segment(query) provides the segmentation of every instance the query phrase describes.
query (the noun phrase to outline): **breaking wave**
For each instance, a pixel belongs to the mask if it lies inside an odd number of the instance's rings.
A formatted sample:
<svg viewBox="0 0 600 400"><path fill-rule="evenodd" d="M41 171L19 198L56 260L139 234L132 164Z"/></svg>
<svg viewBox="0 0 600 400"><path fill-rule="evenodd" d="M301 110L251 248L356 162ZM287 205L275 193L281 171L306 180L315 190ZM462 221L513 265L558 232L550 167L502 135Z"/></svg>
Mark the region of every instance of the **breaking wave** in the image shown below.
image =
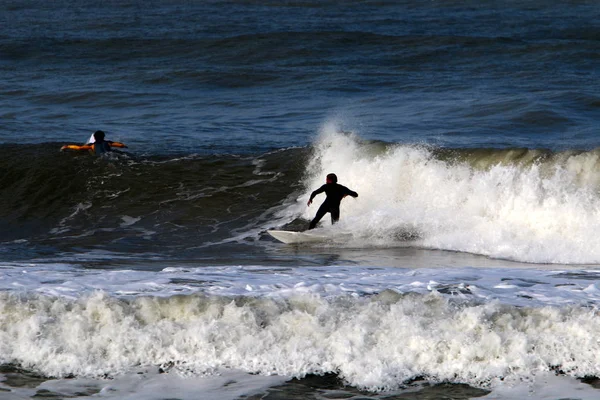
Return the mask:
<svg viewBox="0 0 600 400"><path fill-rule="evenodd" d="M314 146L303 183L305 190L297 202L281 214L283 218L296 216L311 217L304 205L310 192L322 185L327 172L336 172L341 183L358 192L359 198L343 200L341 229L352 232L355 239L350 245L395 245L409 237L412 246L466 252L531 263L600 263L600 167L600 150L555 152L531 149L443 149L412 145L389 144L364 141L352 133L341 133L335 125L326 125Z"/></svg>

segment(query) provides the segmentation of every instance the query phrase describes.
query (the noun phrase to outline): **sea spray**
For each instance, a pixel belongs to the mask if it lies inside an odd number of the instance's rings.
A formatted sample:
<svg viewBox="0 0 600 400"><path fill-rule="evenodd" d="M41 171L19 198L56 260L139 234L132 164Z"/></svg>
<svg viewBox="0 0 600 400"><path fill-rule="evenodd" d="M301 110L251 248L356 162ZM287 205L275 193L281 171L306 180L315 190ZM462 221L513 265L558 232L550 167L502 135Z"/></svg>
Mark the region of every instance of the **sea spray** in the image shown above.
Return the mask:
<svg viewBox="0 0 600 400"><path fill-rule="evenodd" d="M600 263L600 210L598 152L570 152L551 154L541 151L493 151L486 157L473 150L455 150L456 157L449 157L449 150L440 158L439 151L421 146L365 142L352 133L340 133L335 125L326 125L314 145L312 156L307 165L304 183L306 190L299 202L301 206L311 191L320 186L327 172L337 172L341 183L357 191L360 198L343 200L341 229L353 232L355 237L352 246L396 246L406 236L403 232L409 231L412 245L435 249L461 251L524 262L541 263ZM287 209L290 215L307 213L298 204Z"/></svg>

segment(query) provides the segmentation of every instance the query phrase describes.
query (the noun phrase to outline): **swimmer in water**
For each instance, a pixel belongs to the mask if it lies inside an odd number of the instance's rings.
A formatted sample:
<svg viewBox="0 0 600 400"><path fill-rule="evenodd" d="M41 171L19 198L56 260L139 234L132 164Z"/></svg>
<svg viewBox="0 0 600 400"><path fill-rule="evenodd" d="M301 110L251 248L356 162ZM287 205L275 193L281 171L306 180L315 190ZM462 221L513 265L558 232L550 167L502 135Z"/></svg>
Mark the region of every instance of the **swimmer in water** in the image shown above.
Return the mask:
<svg viewBox="0 0 600 400"><path fill-rule="evenodd" d="M118 142L109 141L105 140L105 134L102 130L97 130L93 135L93 141L90 137L90 142L84 145L66 145L61 147L61 151L68 150L74 150L78 151L85 150L89 151L91 154L100 155L112 151L112 147L121 148L128 148L124 143Z"/></svg>

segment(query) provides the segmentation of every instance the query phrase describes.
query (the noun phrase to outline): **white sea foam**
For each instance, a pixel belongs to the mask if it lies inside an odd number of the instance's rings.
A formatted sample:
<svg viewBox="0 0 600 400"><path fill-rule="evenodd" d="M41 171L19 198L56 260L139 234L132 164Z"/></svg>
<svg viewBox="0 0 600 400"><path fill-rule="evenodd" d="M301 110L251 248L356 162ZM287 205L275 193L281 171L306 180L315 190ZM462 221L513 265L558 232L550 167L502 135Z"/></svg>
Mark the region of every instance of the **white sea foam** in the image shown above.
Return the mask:
<svg viewBox="0 0 600 400"><path fill-rule="evenodd" d="M310 192L323 184L326 173L336 172L341 183L358 192L358 199L345 199L342 204L342 219L338 229L354 232L355 238L349 246L393 246L406 239L406 232L420 236L412 245L430 248L460 251L533 263L600 263L600 199L598 195L600 175L597 171L598 157L594 152L576 155L566 154L553 165L497 163L478 169L465 163L440 161L429 149L411 146L388 146L384 152L380 146L362 143L359 138L351 134L342 134L334 124L326 124L314 146L315 150L307 169L306 192L298 201L279 214L283 221L302 216L310 220L317 208L306 209L305 204Z"/></svg>
<svg viewBox="0 0 600 400"><path fill-rule="evenodd" d="M596 357L600 347L595 333L600 329L600 321L594 308L574 307L517 308L492 302L482 304L450 300L436 293L425 295L403 295L388 290L374 297L358 298L343 296L329 299L314 295L298 295L285 299L208 297L200 295L174 296L166 298L141 296L128 300L115 298L99 291L75 300L39 295L18 295L5 292L0 294L0 363L12 362L50 376L109 376L125 374L140 366L168 366L177 371L196 375L211 374L223 369L233 369L265 375L274 374L287 377L336 372L351 385L373 390L397 389L405 381L422 375L433 381L462 382L485 387L533 379L538 374L559 368L569 376L600 375Z"/></svg>
<svg viewBox="0 0 600 400"><path fill-rule="evenodd" d="M86 399L145 400L162 400L170 398L184 400L231 400L243 398L254 394L264 392L266 388L285 382L286 378L279 376L251 375L240 371L226 370L210 375L191 376L179 373L160 373L158 368L137 368L133 372L109 379L93 378L50 379L41 383L37 386L30 385L15 387L4 383L0 373L0 389L4 389L0 396L4 400L19 400L40 397L40 393L53 398Z"/></svg>
<svg viewBox="0 0 600 400"><path fill-rule="evenodd" d="M158 272L86 270L67 265L12 265L0 268L0 363L13 362L49 376L130 376L136 368L167 366L173 371L194 376L211 375L230 370L288 377L335 372L353 386L376 390L396 389L406 380L422 375L433 381L465 382L477 386L496 388L530 382L556 368L571 376L600 375L596 355L600 348L596 335L600 326L597 310L600 298L595 271L519 269L417 269L362 267L271 268L265 267L170 267Z"/></svg>
<svg viewBox="0 0 600 400"><path fill-rule="evenodd" d="M1 398L5 400L20 400L38 397L42 395L82 400L87 399L146 400L162 400L168 398L176 398L182 400L235 400L266 392L268 388L284 383L289 378L273 375L267 376L228 370L221 371L215 375L192 376L176 373L158 374L155 369L140 369L135 373L124 375L111 379L78 378L66 379L53 379L43 382L36 387L26 386L16 387L4 384L0 373L0 387L3 391ZM597 400L598 390L571 377L556 375L552 373L540 373L535 382L497 386L489 395L478 398L498 400L521 400L527 398L534 398L538 400L551 400L572 398L574 392L579 400ZM342 398L339 390L328 391L320 389L318 394L329 394L328 398ZM377 395L371 394L369 398L393 398L393 392ZM404 393L414 392L419 389L409 388Z"/></svg>
<svg viewBox="0 0 600 400"><path fill-rule="evenodd" d="M600 291L598 287L599 272L594 270L586 271L573 269L495 268L456 267L450 268L430 268L358 267L352 266L306 267L229 266L209 267L168 267L159 272L132 270L106 270L84 269L66 264L13 264L0 266L0 290L21 293L32 293L76 299L83 295L101 291L115 297L130 297L144 295L165 297L200 293L217 296L244 296L276 298L310 294L322 297L332 297L350 295L357 298L390 290L400 293L424 293L437 292L453 297L485 302L495 301L514 306L558 306L600 304Z"/></svg>

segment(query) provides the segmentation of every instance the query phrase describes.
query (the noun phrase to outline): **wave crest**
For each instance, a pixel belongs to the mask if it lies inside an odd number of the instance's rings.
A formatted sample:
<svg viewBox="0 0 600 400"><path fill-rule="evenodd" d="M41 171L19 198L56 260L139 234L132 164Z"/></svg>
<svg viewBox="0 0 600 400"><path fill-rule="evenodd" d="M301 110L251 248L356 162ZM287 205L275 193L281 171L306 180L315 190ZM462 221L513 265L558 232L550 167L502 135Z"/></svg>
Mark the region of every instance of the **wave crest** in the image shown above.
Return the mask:
<svg viewBox="0 0 600 400"><path fill-rule="evenodd" d="M306 190L299 204L288 208L289 215L311 216L301 207L309 193L321 185L327 172L337 172L341 183L358 192L360 198L343 200L341 229L353 231L355 239L352 245L398 245L398 237L421 237L410 244L428 248L468 252L498 258L537 263L600 263L600 199L597 194L600 187L599 150L554 152L532 149L437 149L421 146L365 142L355 135L340 133L335 125L324 126L308 165L304 183ZM407 231L416 234L406 236Z"/></svg>

